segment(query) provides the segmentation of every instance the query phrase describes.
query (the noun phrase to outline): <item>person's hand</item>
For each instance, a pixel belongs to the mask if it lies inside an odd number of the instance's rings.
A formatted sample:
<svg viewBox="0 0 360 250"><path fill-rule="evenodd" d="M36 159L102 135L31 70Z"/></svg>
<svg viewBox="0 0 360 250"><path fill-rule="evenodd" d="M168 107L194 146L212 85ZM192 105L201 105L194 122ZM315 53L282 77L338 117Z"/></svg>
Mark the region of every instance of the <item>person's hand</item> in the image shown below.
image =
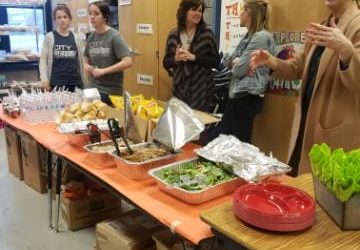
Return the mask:
<svg viewBox="0 0 360 250"><path fill-rule="evenodd" d="M187 51L185 49L178 47L176 50L175 58L175 62L179 62L182 61L186 62L188 60L187 55Z"/></svg>
<svg viewBox="0 0 360 250"><path fill-rule="evenodd" d="M254 69L249 68L249 70L247 72L247 76L250 77L254 77L256 72L256 70Z"/></svg>
<svg viewBox="0 0 360 250"><path fill-rule="evenodd" d="M266 50L255 50L257 51L253 51L250 56L250 69L253 70L254 70L260 66L266 65L272 68L272 67L276 65L272 65L275 64L275 61L272 55Z"/></svg>
<svg viewBox="0 0 360 250"><path fill-rule="evenodd" d="M232 66L236 65L240 63L240 58L239 57L235 57L232 61L231 64Z"/></svg>
<svg viewBox="0 0 360 250"><path fill-rule="evenodd" d="M93 66L88 64L84 64L84 71L88 74L90 75L90 73L91 75L94 68Z"/></svg>
<svg viewBox="0 0 360 250"><path fill-rule="evenodd" d="M310 23L310 27L305 30L305 37L308 43L319 46L323 46L335 50L339 52L341 61L346 62L352 57L353 46L351 42L342 32L337 26L335 22L335 18L333 16L330 20L330 27L314 23Z"/></svg>
<svg viewBox="0 0 360 250"><path fill-rule="evenodd" d="M102 76L106 74L106 73L105 69L95 68L93 68L92 72L92 76L95 78L101 77Z"/></svg>
<svg viewBox="0 0 360 250"><path fill-rule="evenodd" d="M42 80L42 85L43 89L44 89L48 91L50 91L51 87L50 89L50 82L47 80L43 81Z"/></svg>

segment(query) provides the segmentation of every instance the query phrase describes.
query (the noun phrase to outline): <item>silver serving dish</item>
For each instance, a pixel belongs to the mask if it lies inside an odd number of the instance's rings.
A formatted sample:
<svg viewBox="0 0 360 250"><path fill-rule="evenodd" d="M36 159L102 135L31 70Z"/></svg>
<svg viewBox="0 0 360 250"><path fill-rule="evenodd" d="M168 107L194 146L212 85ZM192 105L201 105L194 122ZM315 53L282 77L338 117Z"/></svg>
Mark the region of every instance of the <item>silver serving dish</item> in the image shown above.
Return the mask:
<svg viewBox="0 0 360 250"><path fill-rule="evenodd" d="M97 154L106 154L110 153L116 149L112 140L106 140L108 141L104 141L96 143L88 144L84 146L84 149L88 151L89 152ZM123 148L126 147L126 146L123 140L119 138L117 140L119 147L119 148ZM133 145L133 141L132 143L129 139L128 141L130 145Z"/></svg>
<svg viewBox="0 0 360 250"><path fill-rule="evenodd" d="M139 180L149 178L148 171L153 168L159 167L170 163L174 161L181 151L174 152L169 148L159 143L155 142L148 142L146 143L142 143L131 146L134 151L145 148L150 147L159 147L163 148L169 152L166 155L152 159L147 160L138 162L135 162L127 160L122 157L117 155L115 150L110 153L115 159L115 163L118 168L122 174L132 179ZM127 148L120 148L120 154L127 152Z"/></svg>
<svg viewBox="0 0 360 250"><path fill-rule="evenodd" d="M181 169L185 164L190 163L196 162L200 160L200 158L193 158L177 162L164 166L150 170L149 173L150 176L155 179L160 189L169 194L187 203L192 204L198 204L203 203L208 201L222 196L232 192L238 187L247 183L243 179L236 177L231 179L206 188L198 191L189 191L176 186L172 186L165 182L162 178L162 172L166 169L172 168L173 169Z"/></svg>

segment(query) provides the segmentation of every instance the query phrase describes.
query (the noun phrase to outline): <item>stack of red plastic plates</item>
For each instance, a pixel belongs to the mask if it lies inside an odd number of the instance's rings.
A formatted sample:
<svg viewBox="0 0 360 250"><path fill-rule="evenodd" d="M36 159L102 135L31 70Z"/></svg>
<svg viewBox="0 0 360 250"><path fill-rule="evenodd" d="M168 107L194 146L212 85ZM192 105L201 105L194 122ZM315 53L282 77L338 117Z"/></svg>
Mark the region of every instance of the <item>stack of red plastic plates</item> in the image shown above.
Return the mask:
<svg viewBox="0 0 360 250"><path fill-rule="evenodd" d="M309 227L313 224L315 217L315 202L313 198L302 190L292 187L275 183L259 183L257 184L249 184L241 186L234 192L233 207L235 215L241 220L250 225L263 229L274 231L281 231L286 232L303 230Z"/></svg>

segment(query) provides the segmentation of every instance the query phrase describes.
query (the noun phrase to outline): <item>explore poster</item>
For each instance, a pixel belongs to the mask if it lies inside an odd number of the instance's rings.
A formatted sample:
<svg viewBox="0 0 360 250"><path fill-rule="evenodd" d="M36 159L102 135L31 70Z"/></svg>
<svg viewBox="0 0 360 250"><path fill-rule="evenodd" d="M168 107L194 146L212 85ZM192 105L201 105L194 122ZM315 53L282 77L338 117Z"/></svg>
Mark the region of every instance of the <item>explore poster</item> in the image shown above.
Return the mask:
<svg viewBox="0 0 360 250"><path fill-rule="evenodd" d="M273 32L276 48L276 53L277 57L284 60L288 60L294 57L296 52L303 48L303 33L299 32ZM269 93L281 94L291 96L299 96L299 91L301 84L301 80L294 80L290 81L288 80L284 80L274 79L268 90Z"/></svg>

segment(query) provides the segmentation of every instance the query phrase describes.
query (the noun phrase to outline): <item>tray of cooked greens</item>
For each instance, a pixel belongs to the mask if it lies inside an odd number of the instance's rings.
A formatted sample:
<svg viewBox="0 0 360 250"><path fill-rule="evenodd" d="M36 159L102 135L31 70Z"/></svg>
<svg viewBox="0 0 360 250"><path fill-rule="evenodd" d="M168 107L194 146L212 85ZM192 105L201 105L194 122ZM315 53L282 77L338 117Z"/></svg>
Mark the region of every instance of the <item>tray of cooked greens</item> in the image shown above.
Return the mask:
<svg viewBox="0 0 360 250"><path fill-rule="evenodd" d="M149 175L156 180L161 190L180 199L190 204L199 204L224 195L232 192L237 187L246 183L243 179L239 178L221 167L215 163L206 160L201 158L193 158L178 162L177 162L161 167L150 170Z"/></svg>

